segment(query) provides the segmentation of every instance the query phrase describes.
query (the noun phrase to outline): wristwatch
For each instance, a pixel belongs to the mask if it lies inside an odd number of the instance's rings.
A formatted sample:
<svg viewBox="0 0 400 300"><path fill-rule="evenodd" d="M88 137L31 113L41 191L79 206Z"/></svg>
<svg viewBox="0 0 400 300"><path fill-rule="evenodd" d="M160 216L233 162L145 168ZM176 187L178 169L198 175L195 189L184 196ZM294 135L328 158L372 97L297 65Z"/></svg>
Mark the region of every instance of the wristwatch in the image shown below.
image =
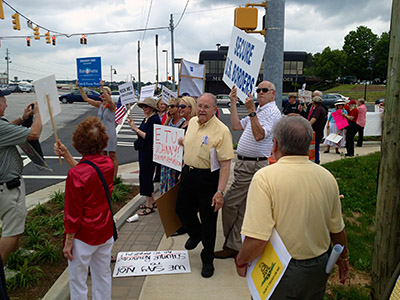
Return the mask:
<svg viewBox="0 0 400 300"><path fill-rule="evenodd" d="M249 117L253 117L256 116L256 112L250 112L252 113L248 114Z"/></svg>
<svg viewBox="0 0 400 300"><path fill-rule="evenodd" d="M224 196L224 191L222 190L218 190L216 191L222 194L222 196Z"/></svg>

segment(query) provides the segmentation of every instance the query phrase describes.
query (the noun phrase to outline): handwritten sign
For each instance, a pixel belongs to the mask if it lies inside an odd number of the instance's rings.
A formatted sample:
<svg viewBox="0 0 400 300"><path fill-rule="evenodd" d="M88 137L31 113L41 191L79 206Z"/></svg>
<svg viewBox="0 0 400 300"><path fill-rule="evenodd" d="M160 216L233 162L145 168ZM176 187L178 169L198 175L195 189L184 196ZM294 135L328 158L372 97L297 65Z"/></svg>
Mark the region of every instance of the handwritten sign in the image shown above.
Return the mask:
<svg viewBox="0 0 400 300"><path fill-rule="evenodd" d="M343 117L342 112L340 109L333 112L332 111L332 116L335 121L336 127L337 125L338 130L340 130L348 126L349 125L347 119Z"/></svg>
<svg viewBox="0 0 400 300"><path fill-rule="evenodd" d="M149 85L141 88L141 92L139 101L141 101L148 97L152 97L154 96L155 86L156 85Z"/></svg>
<svg viewBox="0 0 400 300"><path fill-rule="evenodd" d="M253 299L258 300L264 300L269 299L284 273L290 261L291 257L275 229L274 228L270 239L265 248L264 252L252 262L248 269L246 276L249 288Z"/></svg>
<svg viewBox="0 0 400 300"><path fill-rule="evenodd" d="M49 95L51 111L52 111L52 116L54 117L60 113L61 113L61 109L60 104L56 82L55 75L51 75L38 80L34 81L35 93L38 104L41 117L42 125L46 124L50 120L50 116L49 107L48 107L46 94Z"/></svg>
<svg viewBox="0 0 400 300"><path fill-rule="evenodd" d="M299 89L298 91L298 95L300 99L301 99L307 103L311 102L312 100L312 92L308 90Z"/></svg>
<svg viewBox="0 0 400 300"><path fill-rule="evenodd" d="M121 99L121 103L124 105L125 105L136 102L135 92L132 82L128 82L118 86L119 91Z"/></svg>
<svg viewBox="0 0 400 300"><path fill-rule="evenodd" d="M148 251L126 252L119 252L117 258L113 274L113 277L127 277L132 276L155 275L168 274L187 273L191 272L188 252L184 250L173 251L170 250L166 251Z"/></svg>
<svg viewBox="0 0 400 300"><path fill-rule="evenodd" d="M77 64L77 73L78 81L80 86L100 86L101 76L102 76L101 71L101 57L88 57L84 58L76 58Z"/></svg>
<svg viewBox="0 0 400 300"><path fill-rule="evenodd" d="M177 93L170 90L167 87L163 86L162 87L162 101L166 103L168 106L169 102L170 97L171 98L175 98L177 97Z"/></svg>
<svg viewBox="0 0 400 300"><path fill-rule="evenodd" d="M248 97L248 93L253 94L265 50L266 43L254 37L235 27L233 27L227 58L226 59L223 80L230 89L234 84L237 88L237 97L243 101Z"/></svg>
<svg viewBox="0 0 400 300"><path fill-rule="evenodd" d="M157 163L161 164L179 171L183 170L182 169L182 165L183 147L178 144L178 139L184 137L184 130L180 128L176 128L169 126L158 125L154 125L153 153L153 161Z"/></svg>

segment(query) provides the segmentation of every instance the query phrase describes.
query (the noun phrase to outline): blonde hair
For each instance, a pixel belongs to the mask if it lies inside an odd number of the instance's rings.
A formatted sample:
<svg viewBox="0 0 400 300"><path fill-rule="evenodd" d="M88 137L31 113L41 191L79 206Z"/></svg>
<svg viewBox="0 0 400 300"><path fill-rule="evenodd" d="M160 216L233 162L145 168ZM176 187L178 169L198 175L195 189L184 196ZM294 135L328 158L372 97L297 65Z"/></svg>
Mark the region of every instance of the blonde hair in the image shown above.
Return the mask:
<svg viewBox="0 0 400 300"><path fill-rule="evenodd" d="M111 89L109 87L105 86L103 86L102 89L102 91L106 90L109 95L113 94L111 93Z"/></svg>
<svg viewBox="0 0 400 300"><path fill-rule="evenodd" d="M196 115L196 102L192 97L188 96L185 96L180 99L183 100L187 105L191 107L191 115L190 113L191 117L197 116Z"/></svg>
<svg viewBox="0 0 400 300"><path fill-rule="evenodd" d="M172 105L170 104L175 105L179 105L180 99L178 98L170 98L169 101L169 105Z"/></svg>

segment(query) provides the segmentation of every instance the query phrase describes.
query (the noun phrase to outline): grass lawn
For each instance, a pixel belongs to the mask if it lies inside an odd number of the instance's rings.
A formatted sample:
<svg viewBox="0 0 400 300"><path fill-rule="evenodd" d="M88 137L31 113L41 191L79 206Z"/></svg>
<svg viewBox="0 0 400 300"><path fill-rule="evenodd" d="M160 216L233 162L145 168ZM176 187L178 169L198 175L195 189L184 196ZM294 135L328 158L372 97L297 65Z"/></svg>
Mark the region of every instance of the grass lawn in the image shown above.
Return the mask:
<svg viewBox="0 0 400 300"><path fill-rule="evenodd" d="M356 100L359 98L364 98L365 90L364 92L365 86L363 85L347 84L349 85L343 85L337 86L328 90L324 91L324 93L339 93L344 96L349 97ZM366 98L366 102L374 102L380 98L384 98L386 94L386 87L382 85L368 85L367 88Z"/></svg>

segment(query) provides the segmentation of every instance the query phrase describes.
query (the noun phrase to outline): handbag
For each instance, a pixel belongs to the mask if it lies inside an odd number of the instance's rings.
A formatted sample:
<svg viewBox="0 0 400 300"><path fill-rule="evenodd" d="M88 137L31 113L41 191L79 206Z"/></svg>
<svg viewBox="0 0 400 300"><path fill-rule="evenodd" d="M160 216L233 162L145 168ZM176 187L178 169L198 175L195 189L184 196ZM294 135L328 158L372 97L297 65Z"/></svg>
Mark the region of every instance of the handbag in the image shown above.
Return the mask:
<svg viewBox="0 0 400 300"><path fill-rule="evenodd" d="M118 238L118 233L116 227L115 221L114 221L112 208L111 203L111 198L110 196L108 187L104 177L97 165L92 162L88 160L83 160L85 161L81 161L81 163L85 163L90 165L95 169L99 176L103 184L104 189L107 197L108 202L112 217L113 223L113 238L115 242Z"/></svg>

